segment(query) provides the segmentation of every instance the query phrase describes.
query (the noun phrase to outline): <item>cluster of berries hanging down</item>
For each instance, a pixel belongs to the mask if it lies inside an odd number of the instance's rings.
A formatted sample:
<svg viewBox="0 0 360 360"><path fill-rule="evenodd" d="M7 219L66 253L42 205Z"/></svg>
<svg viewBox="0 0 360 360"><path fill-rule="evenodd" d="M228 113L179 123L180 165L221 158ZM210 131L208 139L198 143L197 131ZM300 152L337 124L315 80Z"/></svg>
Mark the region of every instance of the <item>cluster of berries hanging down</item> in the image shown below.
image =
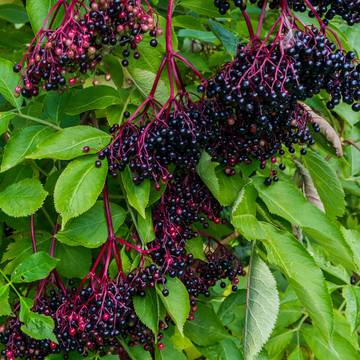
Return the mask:
<svg viewBox="0 0 360 360"><path fill-rule="evenodd" d="M325 23L326 24L336 16L340 17L347 22L348 25L351 26L360 22L360 0L291 0L287 1L275 0L250 0L250 4L256 4L260 8L268 6L271 9L278 9L282 7L287 6L296 12L308 12L309 17L317 17L322 18ZM234 7L239 8L243 11L247 8L246 0L214 0L214 4L218 9L220 14L225 15L230 8L233 2Z"/></svg>
<svg viewBox="0 0 360 360"><path fill-rule="evenodd" d="M22 82L16 89L16 93L28 98L38 95L40 89L55 90L74 85L80 81L82 74L93 72L106 54L116 47L120 48L124 57L121 65L126 66L130 63L128 59L132 53L134 59L140 59L140 54L137 49L138 45L144 38L145 33L149 33L151 37L150 45L154 47L158 44L156 38L161 32L157 25L157 21L150 6L143 7L141 0L114 0L98 1L90 0L88 7L84 1L73 0L69 3L65 0L58 0L51 10L42 29L38 33L31 43L27 52L19 64L14 65L15 72L21 72ZM61 10L65 13L60 25L56 29L52 29L58 20L58 15Z"/></svg>
<svg viewBox="0 0 360 360"><path fill-rule="evenodd" d="M114 126L111 131L115 133L114 141L99 156L108 158L111 173L114 177L128 165L133 173L134 183L141 183L146 177L155 180L157 188L160 181L167 182L170 163L178 168L195 168L203 150L207 151L215 161L223 165L225 173L230 176L235 175L235 166L240 163L250 164L254 160L260 161L260 168L265 168L268 160L272 163L271 176L265 180L267 184L278 179L273 164L278 163L280 171L286 168L280 159L287 153L294 154L296 145L300 145L300 154L305 155L307 146L315 144L310 129L310 116L301 103L324 90L331 96L326 106L331 110L341 102L351 105L353 111L360 112L360 66L355 58L355 52L342 50L337 43L330 40L325 32L312 26L302 29L295 18L285 18L283 13L271 30L276 33L272 40L268 41L271 31L263 42L254 34L249 43L239 44L237 54L233 61L224 65L216 75L198 88L206 96L197 102L175 102L174 110L162 112L160 117L151 113L142 113L140 123L128 121L120 127ZM313 131L319 131L318 125L313 123Z"/></svg>
<svg viewBox="0 0 360 360"><path fill-rule="evenodd" d="M116 236L113 230L107 188L104 191L104 205L108 223L108 240L102 247L89 273L78 286L71 284L67 290L56 271L39 284L32 311L52 317L55 323L54 333L57 341L47 340L35 340L22 332L18 304L14 310L15 316L10 319L6 327L0 335L0 341L7 346L3 353L7 359L24 358L44 359L49 354L61 353L66 360L70 352L76 352L85 357L91 352L95 351L104 354L118 354L122 358L127 359L125 350L119 342L120 337L130 346L140 345L147 351L153 352L156 345L160 350L165 346L161 341L163 332L172 321L166 314L159 324L160 332L155 335L141 322L134 309L134 297L144 297L149 289L162 288L163 297L170 296L166 285L167 277L180 279L188 290L191 307L188 319L193 320L197 307L196 302L200 295L209 296L209 289L221 280L221 286L226 286L225 279L230 281L233 291L237 290L238 277L245 274L240 263L225 246L209 238L204 251L207 261L197 259L185 249L186 241L198 235L197 229L191 227L198 221L206 229L209 220L220 224L221 207L196 175L187 173L174 178L153 211L156 239L149 244L147 250ZM137 268L126 275L122 269L121 251L123 247L131 249L140 255L140 261ZM115 260L118 272L113 280L109 275L109 266L111 259ZM54 236L52 250L53 255L56 240ZM152 265L144 265L152 260Z"/></svg>

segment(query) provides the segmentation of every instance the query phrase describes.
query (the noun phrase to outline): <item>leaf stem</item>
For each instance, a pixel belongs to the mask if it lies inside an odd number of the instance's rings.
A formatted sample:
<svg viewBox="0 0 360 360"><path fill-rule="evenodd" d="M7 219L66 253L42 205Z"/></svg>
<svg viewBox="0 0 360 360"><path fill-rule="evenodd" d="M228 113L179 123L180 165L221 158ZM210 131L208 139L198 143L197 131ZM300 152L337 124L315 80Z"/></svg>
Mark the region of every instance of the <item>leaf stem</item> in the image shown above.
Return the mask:
<svg viewBox="0 0 360 360"><path fill-rule="evenodd" d="M0 274L2 275L6 282L14 291L19 298L22 298L22 295L21 295L13 284L12 282L3 271L4 270L0 269Z"/></svg>
<svg viewBox="0 0 360 360"><path fill-rule="evenodd" d="M63 130L60 127L52 123L45 120L30 116L23 113L19 110L16 113L16 115L22 118L38 123L52 128L56 130Z"/></svg>

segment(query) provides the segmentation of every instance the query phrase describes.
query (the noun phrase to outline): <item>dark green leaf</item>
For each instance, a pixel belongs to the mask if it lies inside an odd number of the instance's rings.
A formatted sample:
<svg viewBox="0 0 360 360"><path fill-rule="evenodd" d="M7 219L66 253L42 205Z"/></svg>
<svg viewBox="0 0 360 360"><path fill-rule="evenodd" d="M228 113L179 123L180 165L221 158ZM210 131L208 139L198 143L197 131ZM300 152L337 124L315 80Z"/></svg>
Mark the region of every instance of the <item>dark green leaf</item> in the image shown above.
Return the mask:
<svg viewBox="0 0 360 360"><path fill-rule="evenodd" d="M198 345L203 346L210 346L215 343L230 337L221 322L217 317L211 305L203 304L199 303L198 310L195 314L195 320L187 322L185 326L184 331L185 335L192 341Z"/></svg>
<svg viewBox="0 0 360 360"><path fill-rule="evenodd" d="M14 217L19 217L28 216L35 213L42 205L48 193L44 190L42 185L39 180L35 179L25 179L18 182L14 183L10 185L4 190L0 193L0 208L8 215Z"/></svg>
<svg viewBox="0 0 360 360"><path fill-rule="evenodd" d="M29 222L28 218L23 218L26 220L25 225L24 232L18 232L13 235L14 241L9 243L7 247L2 256L1 264L6 263L4 269L4 273L11 274L15 268L33 254L32 245L29 230ZM50 246L50 242L51 234L44 232L36 232L36 236L37 244L38 251L42 251L47 252Z"/></svg>
<svg viewBox="0 0 360 360"><path fill-rule="evenodd" d="M14 96L16 85L17 87L19 76L13 72L13 64L9 61L0 57L0 94L11 104L16 107L19 107L23 101L21 97L17 98Z"/></svg>
<svg viewBox="0 0 360 360"><path fill-rule="evenodd" d="M54 321L51 317L36 313L31 311L32 301L31 299L24 298L20 298L20 303L21 307L20 312L20 320L25 324L21 326L22 332L33 338L38 340L49 339L57 344L57 340L53 332L55 326Z"/></svg>
<svg viewBox="0 0 360 360"><path fill-rule="evenodd" d="M172 278L168 277L165 287L169 291L169 295L165 297L162 293L161 290L157 289L161 299L167 311L177 326L180 333L183 334L184 325L190 312L190 305L189 296L186 288L182 282L177 278Z"/></svg>
<svg viewBox="0 0 360 360"><path fill-rule="evenodd" d="M187 253L191 253L195 259L199 259L205 261L207 261L206 257L204 253L204 245L203 240L201 237L197 237L187 241L185 246L186 248Z"/></svg>
<svg viewBox="0 0 360 360"><path fill-rule="evenodd" d="M154 240L155 238L154 228L153 224L152 213L151 209L146 209L145 216L145 218L139 215L137 217L137 230L140 237L140 238L144 244L148 243Z"/></svg>
<svg viewBox="0 0 360 360"><path fill-rule="evenodd" d="M230 205L234 202L238 195L239 191L243 185L243 182L240 176L236 175L231 177L226 176L224 172L222 167L220 167L218 163L212 161L210 156L204 151L197 166L197 172L202 180L207 186L216 199L223 205L226 206Z"/></svg>
<svg viewBox="0 0 360 360"><path fill-rule="evenodd" d="M326 160L314 152L309 151L307 155L303 157L303 161L309 172L319 194L328 216L334 218L338 216L342 216L345 210L345 195L340 181L336 173Z"/></svg>
<svg viewBox="0 0 360 360"><path fill-rule="evenodd" d="M108 169L107 162L103 160L100 168L95 167L95 163L97 156L95 155L91 155L71 161L61 174L56 184L54 194L55 207L62 217L62 229L70 219L78 216L84 213L94 205L104 186Z"/></svg>
<svg viewBox="0 0 360 360"><path fill-rule="evenodd" d="M85 213L74 219L71 219L66 225L64 229L57 233L56 238L63 243L72 246L83 246L89 248L96 248L103 244L107 240L108 232L104 209L104 204L99 200L92 208ZM110 206L114 230L116 232L123 223L126 217L126 211L118 205L111 203Z"/></svg>
<svg viewBox="0 0 360 360"><path fill-rule="evenodd" d="M333 319L332 302L321 271L316 265L313 259L299 242L293 236L288 233L280 232L270 225L263 223L263 229L265 232L263 239L270 254L271 261L278 265L289 280L299 299L304 305L313 321L323 335L329 337L332 331L333 325Z"/></svg>
<svg viewBox="0 0 360 360"><path fill-rule="evenodd" d="M75 115L91 110L98 109L105 109L110 106L123 103L119 92L115 89L109 86L98 85L98 86L91 87L75 91L72 95L68 100L66 104L65 111L66 114Z"/></svg>
<svg viewBox="0 0 360 360"><path fill-rule="evenodd" d="M27 158L36 159L50 158L60 160L69 160L88 154L94 154L103 149L108 145L111 139L111 136L101 130L88 126L74 126L59 131L47 138L43 142L38 141L36 147L26 156ZM83 149L86 145L90 150L85 153Z"/></svg>
<svg viewBox="0 0 360 360"><path fill-rule="evenodd" d="M239 349L234 342L230 339L225 339L211 346L205 347L199 347L199 350L205 355L208 360L243 360L243 355Z"/></svg>
<svg viewBox="0 0 360 360"><path fill-rule="evenodd" d="M23 6L20 6L16 4L2 4L4 5L0 5L0 18L12 23L17 24L22 24L27 22L28 20L26 12Z"/></svg>
<svg viewBox="0 0 360 360"><path fill-rule="evenodd" d="M131 206L135 208L142 217L145 218L145 210L147 206L149 201L150 191L150 181L146 178L140 185L135 185L132 179L131 173L128 167L121 174L122 180L126 195L128 201Z"/></svg>
<svg viewBox="0 0 360 360"><path fill-rule="evenodd" d="M149 352L144 350L143 346L128 346L125 341L121 340L120 341L122 346L123 346L131 360L152 360L152 357Z"/></svg>
<svg viewBox="0 0 360 360"><path fill-rule="evenodd" d="M0 135L4 134L8 129L10 121L16 116L16 114L11 112L1 112L0 115Z"/></svg>
<svg viewBox="0 0 360 360"><path fill-rule="evenodd" d="M360 325L360 288L353 286L348 285L343 288L342 293L346 303L345 315L348 321L351 326L352 331L355 331Z"/></svg>
<svg viewBox="0 0 360 360"><path fill-rule="evenodd" d="M38 145L46 139L53 134L54 130L45 126L37 125L23 128L13 134L6 145L4 151L1 167L2 172L7 170L15 166L23 161L27 155L31 153Z"/></svg>
<svg viewBox="0 0 360 360"><path fill-rule="evenodd" d="M307 233L328 252L330 258L336 262L341 264L350 269L354 269L354 263L351 250L345 241L338 227L322 212L312 204L308 202L295 186L289 181L282 179L279 183L274 186L267 186L263 184L263 178L255 178L254 183L262 200L264 201L270 212L282 217L294 225L300 226Z"/></svg>
<svg viewBox="0 0 360 360"><path fill-rule="evenodd" d="M225 49L230 55L235 56L237 51L238 39L236 35L225 28L218 22L211 19L208 22L211 29L216 36L222 43Z"/></svg>
<svg viewBox="0 0 360 360"><path fill-rule="evenodd" d="M20 264L16 267L12 274L11 279L14 282L31 282L43 279L47 277L50 273L56 266L59 260L50 256L46 252L41 251L31 255L27 258Z"/></svg>
<svg viewBox="0 0 360 360"><path fill-rule="evenodd" d="M82 278L87 275L90 269L92 261L91 250L78 247L70 247L60 243L56 247L55 254L56 258L60 260L56 267L60 275L69 278Z"/></svg>
<svg viewBox="0 0 360 360"><path fill-rule="evenodd" d="M315 355L319 360L354 360L359 358L359 354L348 341L338 334L334 334L332 339L327 341L321 337L321 336L314 327L307 327L302 329L303 334L306 342L309 346Z"/></svg>
<svg viewBox="0 0 360 360"><path fill-rule="evenodd" d="M158 332L159 316L159 302L157 294L155 289L151 288L145 290L145 297L137 296L133 297L134 307L135 311L141 322L145 324L148 328L152 330L156 337Z"/></svg>
<svg viewBox="0 0 360 360"><path fill-rule="evenodd" d="M7 284L0 286L0 316L6 316L10 315L12 311L9 302L9 285Z"/></svg>

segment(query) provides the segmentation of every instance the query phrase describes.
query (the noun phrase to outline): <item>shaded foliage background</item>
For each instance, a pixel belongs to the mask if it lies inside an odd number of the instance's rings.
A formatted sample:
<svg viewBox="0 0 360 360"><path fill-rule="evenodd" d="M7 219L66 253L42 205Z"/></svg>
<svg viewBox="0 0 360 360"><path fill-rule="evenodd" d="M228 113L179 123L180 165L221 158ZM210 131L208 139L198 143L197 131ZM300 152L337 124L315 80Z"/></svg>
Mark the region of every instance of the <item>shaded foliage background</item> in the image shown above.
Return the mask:
<svg viewBox="0 0 360 360"><path fill-rule="evenodd" d="M246 266L248 277L241 279L237 293L215 286L209 299L202 299L195 320L185 324L183 334L174 325L166 334L164 351L156 352L156 359L195 359L200 358L228 360L237 359L333 359L350 360L359 358L360 290L358 286L360 265L360 218L359 213L360 175L360 116L342 103L331 112L326 107L327 96L321 93L307 102L317 116L321 131L316 137L317 143L306 156L295 155L286 159L287 169L276 186L264 187L260 171L253 175L256 165L239 165L240 174L233 178L226 178L204 152L197 170L200 176L220 203L226 206L226 214L232 225L212 226L209 232L218 239L227 241ZM80 278L88 273L97 248L106 241L106 225L100 200L107 169L91 171L97 152L110 142L109 127L120 122L126 110L132 112L148 93L164 51L163 38L155 50L145 43L140 45L142 57L127 68L121 68L121 52L107 55L95 79L100 84L93 88L93 78L86 79L83 84L62 93L45 93L26 103L12 95L18 78L12 71L12 64L20 59L35 30L39 28L51 4L51 0L28 0L25 8L23 2L0 0L0 139L1 155L0 192L1 250L0 315L7 316L11 311L9 304L15 301L14 283L24 296L26 287L21 284L43 278L55 267L64 278ZM174 37L176 48L207 77L235 55L237 42L246 39L247 33L240 12L235 10L221 17L210 0L182 0L177 2L174 16ZM125 235L131 231L128 220L135 217L137 230L144 237L152 237L151 209L154 192L148 185L134 186L126 172L121 178L125 188L122 192L116 179L109 184L116 231ZM59 243L55 255L58 260L44 258L28 264L27 260L32 252L28 216L36 212L38 249L47 251L53 227L61 214L62 228L57 237ZM350 27L336 18L331 25L339 34L345 49L354 49L360 56L360 25ZM160 101L167 98L167 80L164 75L156 95ZM147 359L150 355L134 347L128 351L133 360ZM138 316L147 324L158 320L157 315L148 310ZM167 0L150 1L162 17L166 10ZM189 91L195 92L197 83L182 67ZM129 271L138 261L135 256L124 254L123 261ZM189 251L202 258L201 243L191 242ZM181 293L170 306L181 316L182 297ZM276 12L269 11L265 20L264 32L273 23ZM252 20L256 23L260 10L253 6L248 9ZM85 171L90 171L86 183L73 192ZM92 154L85 154L79 150L84 143L91 146ZM23 280L29 267L33 270L31 277ZM298 15L309 23L313 21L303 14ZM7 226L16 231L7 236ZM106 80L106 73L111 73L111 81Z"/></svg>

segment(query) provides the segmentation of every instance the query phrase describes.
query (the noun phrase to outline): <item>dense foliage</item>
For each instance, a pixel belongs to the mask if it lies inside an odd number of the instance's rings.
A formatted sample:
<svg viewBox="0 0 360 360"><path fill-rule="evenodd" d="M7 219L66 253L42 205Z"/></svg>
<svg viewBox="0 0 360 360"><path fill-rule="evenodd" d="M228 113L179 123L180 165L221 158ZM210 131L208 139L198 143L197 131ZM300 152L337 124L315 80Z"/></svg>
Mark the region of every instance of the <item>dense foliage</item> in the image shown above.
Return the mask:
<svg viewBox="0 0 360 360"><path fill-rule="evenodd" d="M264 0L247 2L238 0L0 0L0 114L1 148L0 188L1 252L0 277L0 349L3 359L171 359L247 360L284 359L354 360L360 358L360 227L359 206L360 180L360 65L359 60L360 0Z"/></svg>

